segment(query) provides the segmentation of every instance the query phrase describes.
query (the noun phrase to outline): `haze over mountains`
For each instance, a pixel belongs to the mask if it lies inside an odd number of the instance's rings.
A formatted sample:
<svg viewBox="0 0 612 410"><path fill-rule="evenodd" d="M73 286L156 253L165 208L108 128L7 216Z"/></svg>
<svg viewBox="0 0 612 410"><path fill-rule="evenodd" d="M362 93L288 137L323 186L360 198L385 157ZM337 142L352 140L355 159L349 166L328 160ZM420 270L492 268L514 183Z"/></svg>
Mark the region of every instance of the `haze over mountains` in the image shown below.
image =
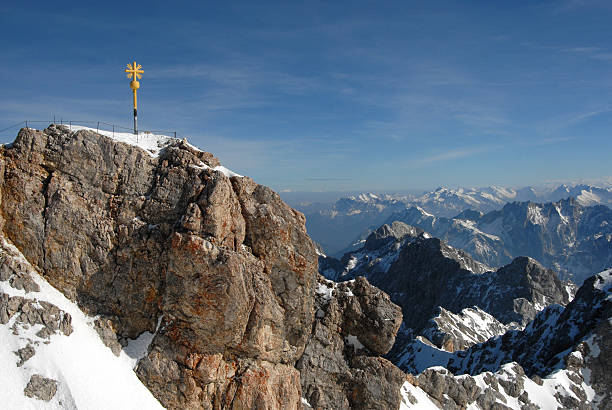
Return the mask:
<svg viewBox="0 0 612 410"><path fill-rule="evenodd" d="M370 233L384 223L390 224L397 220L422 229L456 247L464 250L477 260L492 267L498 267L508 263L516 256L530 256L579 284L587 277L604 269L612 263L612 211L609 207L612 202L612 187L582 185L561 185L538 191L531 187L515 190L496 187L466 190L452 190L441 188L416 198L368 194L343 198L327 208L310 213L305 209L309 234L322 246L324 253L341 257L345 252L358 249Z"/></svg>
<svg viewBox="0 0 612 410"><path fill-rule="evenodd" d="M307 229L312 238L320 244L328 254L340 256L353 242L366 237L369 232L379 227L391 214L411 205L419 206L426 212L439 217L451 218L466 210L473 210L485 213L500 209L508 202L524 202L529 201L541 203L554 202L571 197L575 198L578 204L584 206L601 205L612 206L612 185L607 178L595 184L562 184L545 187L535 187L529 186L516 189L494 186L482 188L461 188L453 189L441 187L418 196L406 194L383 194L363 193L340 198L334 202L316 202L301 200L290 201L291 205L305 214L307 218Z"/></svg>

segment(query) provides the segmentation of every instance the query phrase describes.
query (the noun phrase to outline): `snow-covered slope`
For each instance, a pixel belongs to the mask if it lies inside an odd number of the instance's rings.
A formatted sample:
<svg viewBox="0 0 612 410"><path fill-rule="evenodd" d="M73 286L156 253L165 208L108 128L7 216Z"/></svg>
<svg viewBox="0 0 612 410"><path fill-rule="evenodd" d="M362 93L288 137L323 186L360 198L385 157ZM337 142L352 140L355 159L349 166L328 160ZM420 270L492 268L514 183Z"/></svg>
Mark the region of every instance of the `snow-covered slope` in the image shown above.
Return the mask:
<svg viewBox="0 0 612 410"><path fill-rule="evenodd" d="M447 351L452 352L456 350L462 350L496 336L501 335L513 327L513 325L507 325L502 323L493 316L477 306L463 309L456 314L441 307L438 315L431 320L431 325L423 330L422 335L439 346L441 346Z"/></svg>
<svg viewBox="0 0 612 410"><path fill-rule="evenodd" d="M108 137L116 141L139 147L143 149L153 157L157 157L162 149L176 141L177 139L169 136L147 133L142 133L137 134L110 131L75 125L70 125L69 129L75 132L81 130L89 130Z"/></svg>
<svg viewBox="0 0 612 410"><path fill-rule="evenodd" d="M0 236L0 323L0 386L0 407L7 409L162 409L161 405L143 385L132 370L139 358L144 355L152 335L144 334L120 352L118 358L102 341L94 327L95 318L86 315L72 302L41 278L16 248Z"/></svg>

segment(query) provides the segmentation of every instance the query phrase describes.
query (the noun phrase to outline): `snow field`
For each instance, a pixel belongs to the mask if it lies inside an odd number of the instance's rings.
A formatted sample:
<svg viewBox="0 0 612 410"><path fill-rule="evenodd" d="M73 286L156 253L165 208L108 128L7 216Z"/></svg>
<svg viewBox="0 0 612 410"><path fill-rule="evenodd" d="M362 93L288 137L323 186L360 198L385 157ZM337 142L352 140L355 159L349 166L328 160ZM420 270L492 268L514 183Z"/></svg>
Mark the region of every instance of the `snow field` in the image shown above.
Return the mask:
<svg viewBox="0 0 612 410"><path fill-rule="evenodd" d="M133 368L140 355L145 354L153 335L144 334L117 357L102 342L92 325L95 318L87 316L72 302L38 275L34 273L31 278L40 286L40 292L27 293L13 288L6 282L0 282L0 291L11 296L20 296L28 299L49 302L71 315L73 331L68 337L60 333L51 335L48 341L35 335L43 325L31 326L17 325L18 335L13 334L11 329L19 314L15 314L6 325L0 325L0 366L2 370L0 374L0 401L2 407L8 409L131 409L138 410L163 408L133 372ZM57 381L57 394L48 402L24 396L24 389L33 374L37 374ZM16 366L18 358L13 352L30 344L35 348L36 353L20 367ZM20 252L2 238L2 247L9 250L14 254ZM25 260L22 255L18 254L20 259ZM134 356L127 355L126 350Z"/></svg>

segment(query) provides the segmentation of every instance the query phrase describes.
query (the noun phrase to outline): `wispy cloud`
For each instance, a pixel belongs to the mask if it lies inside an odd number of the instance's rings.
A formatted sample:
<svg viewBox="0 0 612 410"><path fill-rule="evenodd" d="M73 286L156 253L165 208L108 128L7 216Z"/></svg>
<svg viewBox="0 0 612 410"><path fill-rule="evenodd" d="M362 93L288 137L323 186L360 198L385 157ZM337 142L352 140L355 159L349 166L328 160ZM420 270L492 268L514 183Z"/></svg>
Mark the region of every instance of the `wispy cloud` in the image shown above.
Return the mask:
<svg viewBox="0 0 612 410"><path fill-rule="evenodd" d="M581 123L598 116L612 112L612 107L608 106L602 107L580 112L554 116L543 121L536 127L537 130L540 134L545 135L556 134L567 128Z"/></svg>
<svg viewBox="0 0 612 410"><path fill-rule="evenodd" d="M591 58L599 60L605 60L607 61L612 60L612 52L607 52L605 53L597 53L592 55Z"/></svg>
<svg viewBox="0 0 612 410"><path fill-rule="evenodd" d="M589 118L597 116L604 113L612 112L612 109L609 107L605 108L590 111L577 114L567 120L567 124L569 125L573 125L574 124L579 123Z"/></svg>
<svg viewBox="0 0 612 410"><path fill-rule="evenodd" d="M310 178L306 178L303 180L310 181L348 181L353 180L353 178L343 177L308 177Z"/></svg>
<svg viewBox="0 0 612 410"><path fill-rule="evenodd" d="M590 53L599 51L602 49L599 47L590 46L586 47L577 47L565 48L561 49L561 51L575 53Z"/></svg>
<svg viewBox="0 0 612 410"><path fill-rule="evenodd" d="M502 146L492 145L490 146L458 147L419 158L416 158L409 162L409 167L416 167L453 160L470 157L488 152L502 148L500 147Z"/></svg>
<svg viewBox="0 0 612 410"><path fill-rule="evenodd" d="M533 146L552 145L577 139L577 136L566 136L564 137L556 137L539 139L537 138L530 139L526 141L519 143L524 146Z"/></svg>
<svg viewBox="0 0 612 410"><path fill-rule="evenodd" d="M554 12L571 12L582 9L591 8L601 8L608 9L612 8L612 4L607 0L565 0L555 3L554 4Z"/></svg>
<svg viewBox="0 0 612 410"><path fill-rule="evenodd" d="M197 78L209 81L214 86L245 90L260 87L266 87L290 94L303 94L323 88L321 82L314 76L301 76L269 67L250 59L241 58L236 60L215 64L193 64L189 66L171 66L149 72L150 78L159 79L182 79Z"/></svg>
<svg viewBox="0 0 612 410"><path fill-rule="evenodd" d="M574 53L594 59L599 60L612 60L612 52L606 49L600 47L592 46L587 46L585 47L580 47L560 48L559 50L563 52Z"/></svg>

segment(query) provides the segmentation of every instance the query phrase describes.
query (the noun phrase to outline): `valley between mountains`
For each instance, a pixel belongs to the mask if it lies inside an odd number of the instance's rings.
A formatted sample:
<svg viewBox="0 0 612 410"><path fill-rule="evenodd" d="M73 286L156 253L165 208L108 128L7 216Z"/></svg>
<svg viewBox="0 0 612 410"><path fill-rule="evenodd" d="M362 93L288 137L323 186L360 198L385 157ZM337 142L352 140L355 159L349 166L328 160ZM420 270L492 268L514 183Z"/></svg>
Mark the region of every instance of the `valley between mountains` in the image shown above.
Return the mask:
<svg viewBox="0 0 612 410"><path fill-rule="evenodd" d="M287 205L276 192L222 166L216 157L181 140L152 135L138 141L129 134L113 134L52 124L44 130L22 128L13 143L0 147L0 322L2 405L12 409L439 409L612 409L612 214L608 187L566 186L542 193L532 189L456 192L440 189L433 194L404 200L369 195L341 200L332 209L300 212Z"/></svg>

